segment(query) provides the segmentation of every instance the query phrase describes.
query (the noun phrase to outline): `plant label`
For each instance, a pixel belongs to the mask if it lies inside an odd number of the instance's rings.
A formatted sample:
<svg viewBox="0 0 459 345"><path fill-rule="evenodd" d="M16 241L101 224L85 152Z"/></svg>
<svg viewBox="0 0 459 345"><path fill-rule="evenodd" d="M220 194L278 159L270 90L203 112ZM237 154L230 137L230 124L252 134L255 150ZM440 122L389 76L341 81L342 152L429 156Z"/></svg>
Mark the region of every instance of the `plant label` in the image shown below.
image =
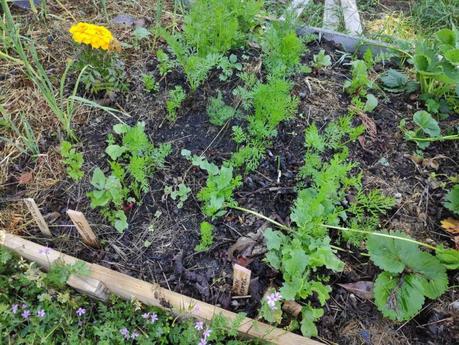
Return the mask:
<svg viewBox="0 0 459 345"><path fill-rule="evenodd" d="M25 198L24 201L28 209L37 225L42 233L47 236L52 236L52 235L47 224L42 215L34 199L30 198Z"/></svg>
<svg viewBox="0 0 459 345"><path fill-rule="evenodd" d="M248 269L244 267L237 264L236 263L233 267L233 286L232 290L235 295L242 296L248 295L249 288L251 275L251 271Z"/></svg>
<svg viewBox="0 0 459 345"><path fill-rule="evenodd" d="M99 247L99 243L97 237L91 228L83 213L77 211L71 210L67 210L67 214L71 219L80 235L82 238L83 242L90 246L95 247Z"/></svg>

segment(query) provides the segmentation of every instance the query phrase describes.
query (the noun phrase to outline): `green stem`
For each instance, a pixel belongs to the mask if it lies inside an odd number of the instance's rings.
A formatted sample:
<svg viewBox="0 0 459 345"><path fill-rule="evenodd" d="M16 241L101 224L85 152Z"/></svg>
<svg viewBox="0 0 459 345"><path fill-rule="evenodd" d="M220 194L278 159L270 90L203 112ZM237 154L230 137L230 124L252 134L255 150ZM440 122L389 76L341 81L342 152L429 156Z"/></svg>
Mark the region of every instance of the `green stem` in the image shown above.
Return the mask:
<svg viewBox="0 0 459 345"><path fill-rule="evenodd" d="M321 226L326 228L344 231L354 232L378 236L382 237L395 239L417 244L436 251L436 247L430 245L425 243L408 238L393 235L382 233L349 228L322 224L318 224ZM256 216L267 221L288 232L293 232L293 229L259 213L255 211L241 207L237 206L228 206L231 208L245 212ZM335 249L339 248L338 250L342 248L336 247Z"/></svg>
<svg viewBox="0 0 459 345"><path fill-rule="evenodd" d="M452 135L436 137L423 138L419 137L410 137L410 140L422 142L432 142L450 140L459 140L459 134L456 134Z"/></svg>

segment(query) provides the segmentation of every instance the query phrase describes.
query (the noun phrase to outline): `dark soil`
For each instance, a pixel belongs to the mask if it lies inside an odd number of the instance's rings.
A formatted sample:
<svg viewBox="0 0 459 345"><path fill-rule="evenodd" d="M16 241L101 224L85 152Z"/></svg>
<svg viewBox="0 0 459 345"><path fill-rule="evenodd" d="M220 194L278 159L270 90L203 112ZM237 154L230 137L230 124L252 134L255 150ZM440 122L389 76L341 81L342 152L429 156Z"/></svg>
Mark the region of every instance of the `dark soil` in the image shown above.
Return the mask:
<svg viewBox="0 0 459 345"><path fill-rule="evenodd" d="M264 249L261 242L247 253L242 250L229 259L228 250L240 237L256 232L265 222L252 216L231 211L215 223L214 244L208 252L198 254L193 251L199 240L199 223L204 220L199 203L194 197L206 181L206 174L182 157L180 151L185 148L196 154L204 154L209 160L219 164L237 148L231 138L231 126L245 121L238 119L222 128L212 126L208 121L206 110L209 98L221 90L227 103L238 105L231 92L241 82L235 77L223 83L214 72L194 94L189 91L184 74L175 70L160 82L160 92L149 95L143 88L140 75L149 71L159 80L155 58L150 56L129 70L130 91L115 100L131 117L122 119L130 124L145 120L147 132L155 144L170 142L174 152L168 157L166 169L157 172L151 179L151 187L141 203L131 209L128 217L129 229L121 235L110 227L97 211L90 208L86 192L91 189L89 182L94 167L108 168L105 152L107 134L118 121L110 115L97 112L79 120L82 124L77 133L85 154L85 179L78 185L69 180L63 181L50 193L44 195L43 213L59 212L60 216L54 224L56 237L49 241L41 237L38 231L31 231L34 240L85 260L97 263L213 304L217 304L234 311L243 311L254 317L264 292L270 286L277 286L281 283L280 276L263 262ZM425 150L424 159L433 159L438 165L433 167L413 160L415 145L404 140L398 126L402 118L410 119L420 105L415 96L384 94L379 92L379 106L368 116L376 124L377 136L365 135L362 140L351 145L350 158L359 163L364 175L364 188L379 188L386 194L397 198L398 204L380 224L387 229L402 229L421 241L451 245L449 236L439 228L440 220L452 215L441 205L444 194L442 183L457 172L459 157L458 143L438 143ZM258 169L245 177L243 186L237 190L235 198L241 206L258 211L288 225L290 209L296 196L296 175L304 160L304 129L315 121L320 129L330 121L346 113L351 99L343 91L343 83L349 76L350 66L336 63L341 56L336 47L327 42L312 42L302 62L310 64L313 54L324 48L332 57L333 67L316 71L309 75L295 75L293 92L301 100L297 117L280 125L277 137ZM397 324L384 320L373 304L350 293L336 284L373 279L378 270L354 249L356 254L339 254L347 264L344 273L331 275L332 297L318 326L320 339L344 344L452 344L458 339L451 321L440 321L449 317L448 304L459 298L452 288L439 301L430 301L416 318L404 324ZM80 242L76 231L64 213L68 208L84 212L104 246L101 250L89 248ZM251 297L244 299L231 299L232 264L237 261L252 270ZM180 84L189 92L174 125L165 120L165 100L168 90ZM179 183L184 181L193 191L182 209L178 209L175 202L164 196L164 187ZM246 68L257 65L259 54L255 49L244 53L250 56ZM6 192L8 197L21 197L22 187L14 185ZM56 138L46 138L46 145L58 145ZM16 171L25 171L29 162L24 162ZM458 275L451 277L451 286L458 284Z"/></svg>

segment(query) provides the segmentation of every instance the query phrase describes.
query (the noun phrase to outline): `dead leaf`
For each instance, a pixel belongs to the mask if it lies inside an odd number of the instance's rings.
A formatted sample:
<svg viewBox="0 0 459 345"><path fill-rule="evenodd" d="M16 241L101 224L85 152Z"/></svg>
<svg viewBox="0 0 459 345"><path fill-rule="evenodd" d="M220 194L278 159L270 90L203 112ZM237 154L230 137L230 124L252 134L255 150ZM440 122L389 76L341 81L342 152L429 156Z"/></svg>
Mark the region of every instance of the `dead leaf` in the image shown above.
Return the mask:
<svg viewBox="0 0 459 345"><path fill-rule="evenodd" d="M447 156L441 155L437 155L437 156L430 158L424 158L422 161L422 166L427 168L431 168L435 170L438 170L440 164L439 164L438 160L448 158Z"/></svg>
<svg viewBox="0 0 459 345"><path fill-rule="evenodd" d="M447 232L451 234L459 234L459 220L450 217L441 221L441 227Z"/></svg>
<svg viewBox="0 0 459 345"><path fill-rule="evenodd" d="M377 128L375 122L363 112L360 112L359 114L359 118L360 118L369 136L373 139L375 139L377 135Z"/></svg>
<svg viewBox="0 0 459 345"><path fill-rule="evenodd" d="M374 283L370 281L359 281L357 282L345 284L337 284L342 287L348 291L353 293L359 297L369 300L373 299L373 287Z"/></svg>
<svg viewBox="0 0 459 345"><path fill-rule="evenodd" d="M135 18L129 15L125 14L119 14L110 21L110 22L112 25L116 25L133 26L136 20Z"/></svg>
<svg viewBox="0 0 459 345"><path fill-rule="evenodd" d="M33 174L30 170L29 172L24 173L20 175L17 181L18 181L18 184L22 185L26 185L31 183L33 179Z"/></svg>

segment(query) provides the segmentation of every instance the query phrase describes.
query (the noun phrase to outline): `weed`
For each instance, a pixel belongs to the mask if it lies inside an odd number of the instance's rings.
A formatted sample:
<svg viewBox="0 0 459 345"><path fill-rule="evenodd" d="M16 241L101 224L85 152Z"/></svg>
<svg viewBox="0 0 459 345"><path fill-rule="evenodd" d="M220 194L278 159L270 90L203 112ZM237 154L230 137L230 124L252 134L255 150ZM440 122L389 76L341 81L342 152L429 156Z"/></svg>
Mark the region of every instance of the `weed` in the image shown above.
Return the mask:
<svg viewBox="0 0 459 345"><path fill-rule="evenodd" d="M191 191L191 189L182 182L178 185L178 189L175 189L171 186L165 186L164 191L165 195L170 195L170 196L175 202L178 198L177 208L181 209L188 198Z"/></svg>
<svg viewBox="0 0 459 345"><path fill-rule="evenodd" d="M222 57L218 63L217 67L223 72L219 75L219 79L222 81L226 81L227 80L232 76L233 72L233 70L241 71L242 69L242 64L237 62L237 56L233 54L232 54L228 57L230 58L224 57Z"/></svg>
<svg viewBox="0 0 459 345"><path fill-rule="evenodd" d="M9 113L5 110L0 103L0 114L2 115L2 119L0 121L0 128L4 127L7 130L12 131L18 139L14 141L8 138L0 137L0 139L11 142L17 149L23 153L28 152L36 157L41 153L39 148L37 139L27 119L22 112L18 115L19 119L14 121Z"/></svg>
<svg viewBox="0 0 459 345"><path fill-rule="evenodd" d="M152 75L148 74L144 74L143 77L142 77L145 90L151 93L156 93L159 89L159 85L158 83Z"/></svg>
<svg viewBox="0 0 459 345"><path fill-rule="evenodd" d="M459 9L455 0L419 0L415 2L412 11L412 17L418 30L419 31L427 36L445 27L449 27L459 22Z"/></svg>
<svg viewBox="0 0 459 345"><path fill-rule="evenodd" d="M135 126L131 127L124 124L118 124L113 127L113 132L121 137L121 145L117 144L113 135L109 135L106 153L110 158L111 174L107 177L99 167L94 170L91 183L95 190L88 193L93 208L100 207L103 214L120 233L128 227L125 209L131 208L135 202L140 202L142 193L147 192L149 187L148 180L155 170L163 167L165 159L171 150L170 144L163 144L155 148L145 133L145 124L140 122Z"/></svg>
<svg viewBox="0 0 459 345"><path fill-rule="evenodd" d="M81 169L84 162L83 153L77 152L70 142L66 141L62 141L60 147L60 152L66 167L67 174L76 182L80 181L84 175L84 173Z"/></svg>
<svg viewBox="0 0 459 345"><path fill-rule="evenodd" d="M195 251L197 252L201 252L206 251L210 248L213 243L213 232L214 226L211 224L207 222L202 222L200 225L200 243L195 247Z"/></svg>
<svg viewBox="0 0 459 345"><path fill-rule="evenodd" d="M313 58L313 66L317 69L318 69L331 66L332 62L331 63L331 58L329 55L325 54L325 50L321 49L319 53L314 55Z"/></svg>
<svg viewBox="0 0 459 345"><path fill-rule="evenodd" d="M373 83L369 80L368 75L368 71L367 64L362 60L356 60L351 63L352 69L352 79L348 80L344 83L344 87L347 92L352 95L356 95L365 96L367 92L367 90L373 88Z"/></svg>
<svg viewBox="0 0 459 345"><path fill-rule="evenodd" d="M207 111L209 118L210 123L216 126L221 126L225 124L229 120L236 116L236 110L232 107L225 104L222 98L221 92L219 90L217 97L212 97L208 106Z"/></svg>
<svg viewBox="0 0 459 345"><path fill-rule="evenodd" d="M158 68L161 76L163 77L169 73L170 73L170 71L176 67L176 63L170 59L168 55L161 49L159 49L156 53L156 57L158 61Z"/></svg>
<svg viewBox="0 0 459 345"><path fill-rule="evenodd" d="M169 95L167 100L166 102L167 114L166 118L167 116L168 121L173 122L175 122L177 118L177 112L186 96L185 92L181 86L176 86L175 88L169 91Z"/></svg>

